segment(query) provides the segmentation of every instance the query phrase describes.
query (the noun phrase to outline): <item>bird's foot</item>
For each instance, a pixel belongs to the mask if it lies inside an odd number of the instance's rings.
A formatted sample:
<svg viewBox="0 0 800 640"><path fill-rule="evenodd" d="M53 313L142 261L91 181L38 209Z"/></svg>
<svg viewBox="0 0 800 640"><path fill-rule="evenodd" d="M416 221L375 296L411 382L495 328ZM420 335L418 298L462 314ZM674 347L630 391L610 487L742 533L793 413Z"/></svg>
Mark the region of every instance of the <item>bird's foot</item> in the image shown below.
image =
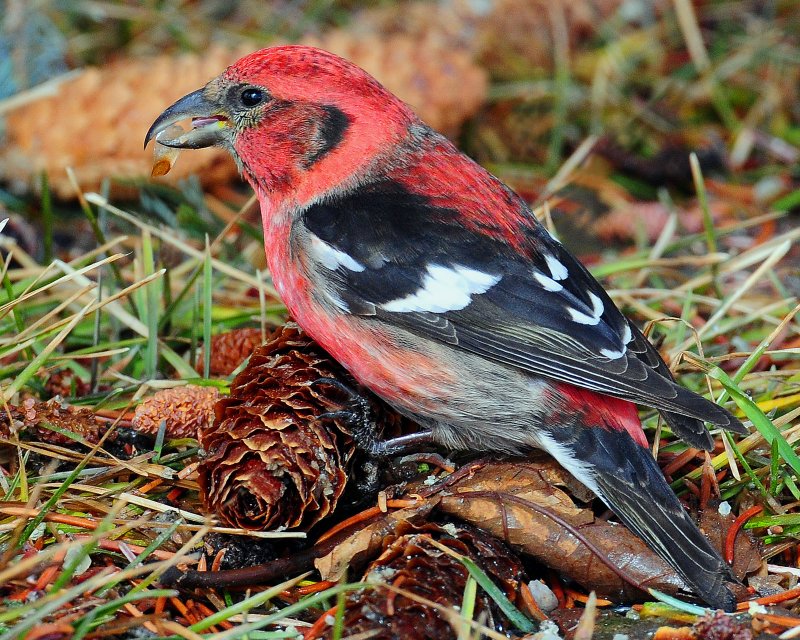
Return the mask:
<svg viewBox="0 0 800 640"><path fill-rule="evenodd" d="M321 420L339 420L344 422L349 428L357 447L370 455L377 449L381 441L379 431L374 418L372 408L368 399L364 394L337 379L328 377L322 377L310 383L311 386L326 385L336 389L348 398L342 409L323 413L317 417Z"/></svg>
<svg viewBox="0 0 800 640"><path fill-rule="evenodd" d="M362 393L335 378L323 377L309 383L313 385L330 385L349 397L344 409L324 413L319 415L319 419L343 420L348 425L357 447L369 457L376 459L386 459L396 456L416 452L420 446L426 446L433 443L431 432L425 431L409 434L385 440L381 438L380 430L375 421L369 399Z"/></svg>

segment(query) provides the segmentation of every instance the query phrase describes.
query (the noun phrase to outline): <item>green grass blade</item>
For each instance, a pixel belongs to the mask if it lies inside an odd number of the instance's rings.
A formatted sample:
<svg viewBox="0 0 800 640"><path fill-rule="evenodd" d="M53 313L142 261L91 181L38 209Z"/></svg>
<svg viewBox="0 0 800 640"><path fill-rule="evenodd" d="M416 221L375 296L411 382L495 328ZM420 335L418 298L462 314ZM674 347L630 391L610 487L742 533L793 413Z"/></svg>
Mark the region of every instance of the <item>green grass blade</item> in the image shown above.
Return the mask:
<svg viewBox="0 0 800 640"><path fill-rule="evenodd" d="M800 478L800 459L781 433L751 398L741 390L735 382L721 369L717 367L710 367L707 372L710 377L719 381L769 445L772 446L773 441L777 441L777 446L781 456L792 469L797 477Z"/></svg>
<svg viewBox="0 0 800 640"><path fill-rule="evenodd" d="M161 283L153 280L143 287L145 299L144 303L145 323L147 327L147 340L145 354L145 374L148 379L155 379L158 374L158 361L159 343L158 339L159 321L159 303L160 295L159 288ZM148 228L144 228L142 234L142 263L144 276L150 276L156 272L154 257L152 238Z"/></svg>
<svg viewBox="0 0 800 640"><path fill-rule="evenodd" d="M82 308L72 319L56 336L17 376L4 390L2 394L2 399L5 403L10 402L14 395L36 376L39 371L46 363L51 354L66 338L84 317L94 302L92 301Z"/></svg>
<svg viewBox="0 0 800 640"><path fill-rule="evenodd" d="M536 627L534 623L521 613L507 597L476 563L470 559L462 556L458 558L468 570L470 574L480 586L495 602L516 628L526 633L530 633L534 631Z"/></svg>
<svg viewBox="0 0 800 640"><path fill-rule="evenodd" d="M210 375L211 339L212 313L213 275L210 247L208 241L208 237L206 237L206 249L203 267L203 342L204 346L203 353L203 377L208 379Z"/></svg>

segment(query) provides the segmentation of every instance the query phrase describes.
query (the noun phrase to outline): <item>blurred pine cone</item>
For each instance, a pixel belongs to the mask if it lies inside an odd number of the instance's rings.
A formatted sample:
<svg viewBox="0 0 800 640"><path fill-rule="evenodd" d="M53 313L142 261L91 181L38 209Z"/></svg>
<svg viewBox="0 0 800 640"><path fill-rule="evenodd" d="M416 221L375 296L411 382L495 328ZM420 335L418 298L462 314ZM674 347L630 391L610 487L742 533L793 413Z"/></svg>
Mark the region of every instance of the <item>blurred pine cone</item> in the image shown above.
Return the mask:
<svg viewBox="0 0 800 640"><path fill-rule="evenodd" d="M22 105L6 114L6 135L0 155L0 178L10 183L15 190L40 189L40 173L47 172L51 189L60 198L71 199L76 197L65 171L66 167L73 168L80 187L85 190L97 190L105 178L139 178L151 175L152 151L142 149L143 136L156 116L173 101L201 86L238 58L254 48L248 45L234 50L213 46L201 55L162 56L143 59L122 59L101 68L87 68L60 84L49 94ZM183 155L166 179L172 183L196 172L206 184L226 182L237 176L236 165L225 150L210 148ZM126 190L122 185L112 184L113 194L124 194Z"/></svg>
<svg viewBox="0 0 800 640"><path fill-rule="evenodd" d="M86 68L39 97L25 102L7 114L5 142L0 151L0 180L8 181L14 191L39 190L41 172L47 172L51 189L58 198L71 199L77 197L64 170L71 166L82 190L97 190L104 178L142 178L150 175L153 150L140 147L143 136L156 116L171 102L200 87L241 56L259 48L253 44L242 44L234 49L214 46L198 55L163 56L138 59L122 59L101 68ZM410 35L398 35L387 38L374 34L366 37L342 28L305 43L329 49L365 68L412 106L429 124L447 133L456 133L458 126L478 109L486 93L486 75L472 63L470 54L432 41L421 43ZM229 182L238 174L234 162L222 148L210 148L182 154L173 168L163 179L173 184L191 174L198 174L206 186ZM112 184L112 194L116 196L134 193L131 188L116 182Z"/></svg>
<svg viewBox="0 0 800 640"><path fill-rule="evenodd" d="M558 11L562 12L566 38L572 51L593 36L601 24L613 16L623 4L623 0L552 0L548 2L525 0L493 0L489 2L476 2L472 0L413 0L405 2L388 3L359 12L347 27L348 33L384 38L401 37L412 42L421 50L457 51L466 58L473 61L495 78L504 79L530 78L532 72L552 69L554 60L553 30ZM658 0L649 6L638 8L642 18L647 19L664 1Z"/></svg>
<svg viewBox="0 0 800 640"><path fill-rule="evenodd" d="M416 530L386 543L385 551L373 562L363 577L372 583L386 583L450 609L461 605L469 572L461 561L432 544L432 540L475 562L514 603L522 583L527 581L521 560L500 541L486 533L469 525L428 523ZM382 589L366 589L347 596L343 627L353 636L363 633L365 637L381 640L444 640L458 637L458 631L441 611L414 598ZM476 599L474 614L475 620L484 612L489 616L484 624L501 632L508 628L507 620L494 602L484 591L480 590Z"/></svg>
<svg viewBox="0 0 800 640"><path fill-rule="evenodd" d="M220 396L218 388L187 385L182 387L177 387L160 390L137 406L132 423L133 428L138 431L153 434L158 432L161 422L165 422L165 434L171 438L197 438L199 430L205 427L213 420L215 404Z"/></svg>
<svg viewBox="0 0 800 640"><path fill-rule="evenodd" d="M212 336L210 343L211 349L209 373L210 377L225 377L231 374L263 341L261 329L255 328L241 328ZM204 347L198 353L195 369L202 375L204 367Z"/></svg>
<svg viewBox="0 0 800 640"><path fill-rule="evenodd" d="M568 46L573 50L579 43L588 41L602 23L610 18L623 4L622 0L552 0L548 2L524 0L494 0L491 11L479 25L476 40L478 50L477 59L496 77L502 79L514 79L531 76L531 71L537 69L551 69L554 62L554 28L557 12L562 12Z"/></svg>
<svg viewBox="0 0 800 640"><path fill-rule="evenodd" d="M313 384L321 378L334 378L353 390L359 389L352 377L294 324L290 323L274 331L264 344L255 349L247 366L233 381L230 395L216 404L216 422L200 431L200 443L208 453L198 470L202 497L207 508L229 525L254 530L267 530L281 527L307 529L333 511L345 488L356 448L346 419L319 419L320 415L345 409L353 399L343 389L325 383ZM400 418L364 392L372 407L372 415L382 427L394 429Z"/></svg>
<svg viewBox="0 0 800 640"><path fill-rule="evenodd" d="M435 129L449 136L456 136L461 125L480 108L486 96L488 81L485 72L472 61L472 55L467 50L450 46L447 42L434 39L421 39L414 34L361 33L357 21L352 28L331 31L321 37L305 39L302 43L322 48L352 61L364 69L411 106L420 118Z"/></svg>
<svg viewBox="0 0 800 640"><path fill-rule="evenodd" d="M64 368L66 369L57 369L50 374L45 384L45 392L49 398L57 396L66 397L81 397L89 394L91 390L90 384L81 379L73 370Z"/></svg>

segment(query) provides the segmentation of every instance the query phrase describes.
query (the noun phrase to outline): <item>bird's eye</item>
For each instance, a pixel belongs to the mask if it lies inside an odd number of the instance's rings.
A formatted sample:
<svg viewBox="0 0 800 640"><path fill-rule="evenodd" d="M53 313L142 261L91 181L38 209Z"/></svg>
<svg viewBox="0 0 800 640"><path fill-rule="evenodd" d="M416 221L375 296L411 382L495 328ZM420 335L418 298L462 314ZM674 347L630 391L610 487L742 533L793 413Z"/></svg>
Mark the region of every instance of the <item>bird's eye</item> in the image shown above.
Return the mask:
<svg viewBox="0 0 800 640"><path fill-rule="evenodd" d="M261 89L251 87L243 90L241 94L241 100L243 105L248 108L256 106L264 100L265 94Z"/></svg>

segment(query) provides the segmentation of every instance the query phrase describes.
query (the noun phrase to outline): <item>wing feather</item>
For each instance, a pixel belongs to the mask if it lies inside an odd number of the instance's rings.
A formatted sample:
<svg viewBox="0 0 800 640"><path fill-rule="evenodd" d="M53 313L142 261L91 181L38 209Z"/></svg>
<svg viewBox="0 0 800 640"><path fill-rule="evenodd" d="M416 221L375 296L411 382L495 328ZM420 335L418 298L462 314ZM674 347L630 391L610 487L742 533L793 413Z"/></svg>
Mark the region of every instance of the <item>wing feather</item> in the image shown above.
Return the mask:
<svg viewBox="0 0 800 640"><path fill-rule="evenodd" d="M488 234L477 234L460 223L458 212L433 205L427 198L392 181L360 188L348 195L314 205L304 212L302 222L316 247L325 246L321 267L336 295L349 311L402 327L420 337L448 344L517 369L655 408L663 413L678 434L695 446L706 448L712 444L702 420L740 431L741 425L729 412L677 384L657 352L636 327L625 318L585 267L568 253L530 214L530 224L519 231L523 252Z"/></svg>

